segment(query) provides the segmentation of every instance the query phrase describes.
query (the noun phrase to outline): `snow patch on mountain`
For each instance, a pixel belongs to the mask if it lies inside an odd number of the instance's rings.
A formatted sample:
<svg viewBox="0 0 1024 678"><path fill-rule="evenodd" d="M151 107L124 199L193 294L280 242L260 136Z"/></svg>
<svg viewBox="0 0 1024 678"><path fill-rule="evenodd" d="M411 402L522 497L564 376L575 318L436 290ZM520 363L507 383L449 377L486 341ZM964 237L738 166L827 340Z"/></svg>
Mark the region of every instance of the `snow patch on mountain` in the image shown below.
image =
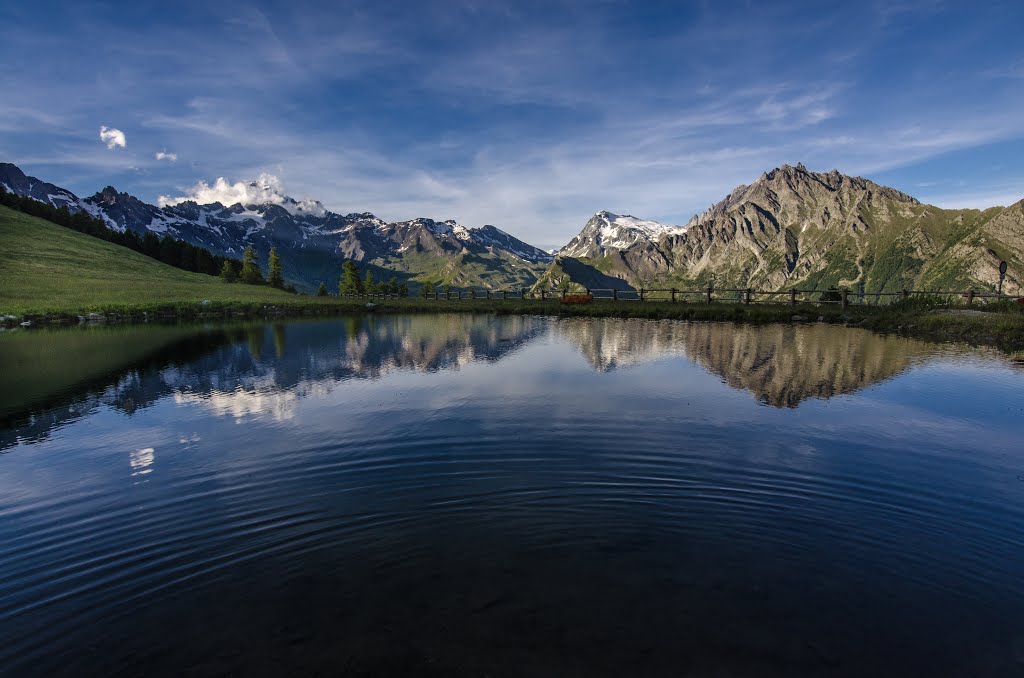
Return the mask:
<svg viewBox="0 0 1024 678"><path fill-rule="evenodd" d="M601 257L607 249L625 250L641 242L655 242L664 237L682 235L688 231L689 226L666 225L656 221L640 219L631 215L619 215L606 211L599 211L591 218L578 235L557 253L564 256L577 257Z"/></svg>
<svg viewBox="0 0 1024 678"><path fill-rule="evenodd" d="M107 226L116 231L123 232L127 229L110 218L100 205L86 201L78 201L76 204L83 210L92 216L101 219Z"/></svg>

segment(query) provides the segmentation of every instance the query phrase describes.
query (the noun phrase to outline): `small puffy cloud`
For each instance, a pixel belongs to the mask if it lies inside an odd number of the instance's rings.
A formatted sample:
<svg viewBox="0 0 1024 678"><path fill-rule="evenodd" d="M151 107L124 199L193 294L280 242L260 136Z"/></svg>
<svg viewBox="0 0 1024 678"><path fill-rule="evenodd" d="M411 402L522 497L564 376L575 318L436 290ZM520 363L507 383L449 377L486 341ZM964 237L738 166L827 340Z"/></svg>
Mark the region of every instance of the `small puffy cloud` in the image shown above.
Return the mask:
<svg viewBox="0 0 1024 678"><path fill-rule="evenodd" d="M126 148L126 138L123 132L115 128L109 128L105 126L101 126L100 131L100 138L102 142L106 143L108 149L114 149L115 147Z"/></svg>
<svg viewBox="0 0 1024 678"><path fill-rule="evenodd" d="M160 207L175 205L187 201L194 201L199 204L208 204L216 202L229 206L238 203L245 205L257 205L272 204L281 206L293 214L301 213L319 217L324 215L326 211L320 202L306 199L297 202L285 194L283 183L278 177L263 172L256 180L249 182L241 182L230 183L223 177L217 178L212 185L202 180L186 191L186 195L176 197L166 196L159 196L158 203Z"/></svg>
<svg viewBox="0 0 1024 678"><path fill-rule="evenodd" d="M176 153L171 153L164 151L155 153L155 160L165 160L171 162L176 162L178 157Z"/></svg>

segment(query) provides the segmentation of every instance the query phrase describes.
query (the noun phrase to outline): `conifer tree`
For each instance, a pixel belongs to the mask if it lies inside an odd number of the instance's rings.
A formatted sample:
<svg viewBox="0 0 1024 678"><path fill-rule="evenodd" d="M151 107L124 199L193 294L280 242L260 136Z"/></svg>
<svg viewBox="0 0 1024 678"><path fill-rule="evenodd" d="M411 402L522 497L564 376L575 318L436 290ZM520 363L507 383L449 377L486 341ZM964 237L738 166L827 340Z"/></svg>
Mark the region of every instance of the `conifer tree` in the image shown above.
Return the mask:
<svg viewBox="0 0 1024 678"><path fill-rule="evenodd" d="M243 260L240 278L241 282L248 284L263 284L262 274L257 261L257 257L255 251L251 246L247 246L243 253Z"/></svg>
<svg viewBox="0 0 1024 678"><path fill-rule="evenodd" d="M268 284L272 287L280 289L284 288L284 282L281 263L275 248L271 248L269 255L268 274Z"/></svg>
<svg viewBox="0 0 1024 678"><path fill-rule="evenodd" d="M321 282L318 289L317 294L318 297L324 297L328 296L328 292L325 283Z"/></svg>
<svg viewBox="0 0 1024 678"><path fill-rule="evenodd" d="M364 283L364 287L365 293L370 294L374 294L377 292L372 271L367 271L366 276Z"/></svg>
<svg viewBox="0 0 1024 678"><path fill-rule="evenodd" d="M232 283L237 282L237 272L234 266L230 260L224 260L219 276L223 282Z"/></svg>
<svg viewBox="0 0 1024 678"><path fill-rule="evenodd" d="M434 287L432 282L428 281L423 284L421 293L425 299L434 293Z"/></svg>
<svg viewBox="0 0 1024 678"><path fill-rule="evenodd" d="M351 295L358 295L363 293L363 285L359 275L359 271L357 265L352 261L345 261L343 265L343 271L339 283L339 292L342 296Z"/></svg>

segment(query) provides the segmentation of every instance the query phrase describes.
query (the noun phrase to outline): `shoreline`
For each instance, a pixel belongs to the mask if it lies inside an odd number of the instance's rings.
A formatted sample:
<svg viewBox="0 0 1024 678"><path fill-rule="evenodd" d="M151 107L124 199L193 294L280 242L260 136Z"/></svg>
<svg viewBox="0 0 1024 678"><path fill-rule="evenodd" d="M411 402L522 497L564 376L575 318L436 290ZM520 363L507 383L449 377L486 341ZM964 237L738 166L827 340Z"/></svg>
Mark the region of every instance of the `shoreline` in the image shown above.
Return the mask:
<svg viewBox="0 0 1024 678"><path fill-rule="evenodd" d="M907 309L888 306L852 306L843 311L837 306L719 303L705 304L652 301L595 301L589 304L565 305L556 300L508 299L425 300L416 298L377 300L343 300L304 297L289 303L210 301L93 306L86 310L54 309L17 315L0 313L0 328L28 328L78 325L315 317L376 313L490 313L504 315L544 315L549 316L635 318L657 320L718 321L758 324L823 322L940 342L958 341L976 345L993 346L1008 353L1024 350L1024 310L1013 307L989 311L963 307Z"/></svg>

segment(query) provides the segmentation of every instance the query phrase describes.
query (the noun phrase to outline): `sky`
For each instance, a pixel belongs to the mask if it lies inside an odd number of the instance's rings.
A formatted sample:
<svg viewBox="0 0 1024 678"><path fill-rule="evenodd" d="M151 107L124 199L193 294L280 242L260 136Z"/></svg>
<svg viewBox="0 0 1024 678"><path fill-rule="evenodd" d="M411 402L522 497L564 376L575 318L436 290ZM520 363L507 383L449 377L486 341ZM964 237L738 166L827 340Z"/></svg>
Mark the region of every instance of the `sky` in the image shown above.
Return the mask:
<svg viewBox="0 0 1024 678"><path fill-rule="evenodd" d="M0 0L0 159L87 197L108 184L148 201L236 193L259 176L297 199L317 199L336 213L371 212L389 221L426 217L456 220L469 227L492 224L544 249L564 245L598 209L678 224L723 198L732 189L783 163L867 177L943 207L986 207L1024 199L1024 2L916 0L845 2L616 2L465 0L458 2L88 2Z"/></svg>

